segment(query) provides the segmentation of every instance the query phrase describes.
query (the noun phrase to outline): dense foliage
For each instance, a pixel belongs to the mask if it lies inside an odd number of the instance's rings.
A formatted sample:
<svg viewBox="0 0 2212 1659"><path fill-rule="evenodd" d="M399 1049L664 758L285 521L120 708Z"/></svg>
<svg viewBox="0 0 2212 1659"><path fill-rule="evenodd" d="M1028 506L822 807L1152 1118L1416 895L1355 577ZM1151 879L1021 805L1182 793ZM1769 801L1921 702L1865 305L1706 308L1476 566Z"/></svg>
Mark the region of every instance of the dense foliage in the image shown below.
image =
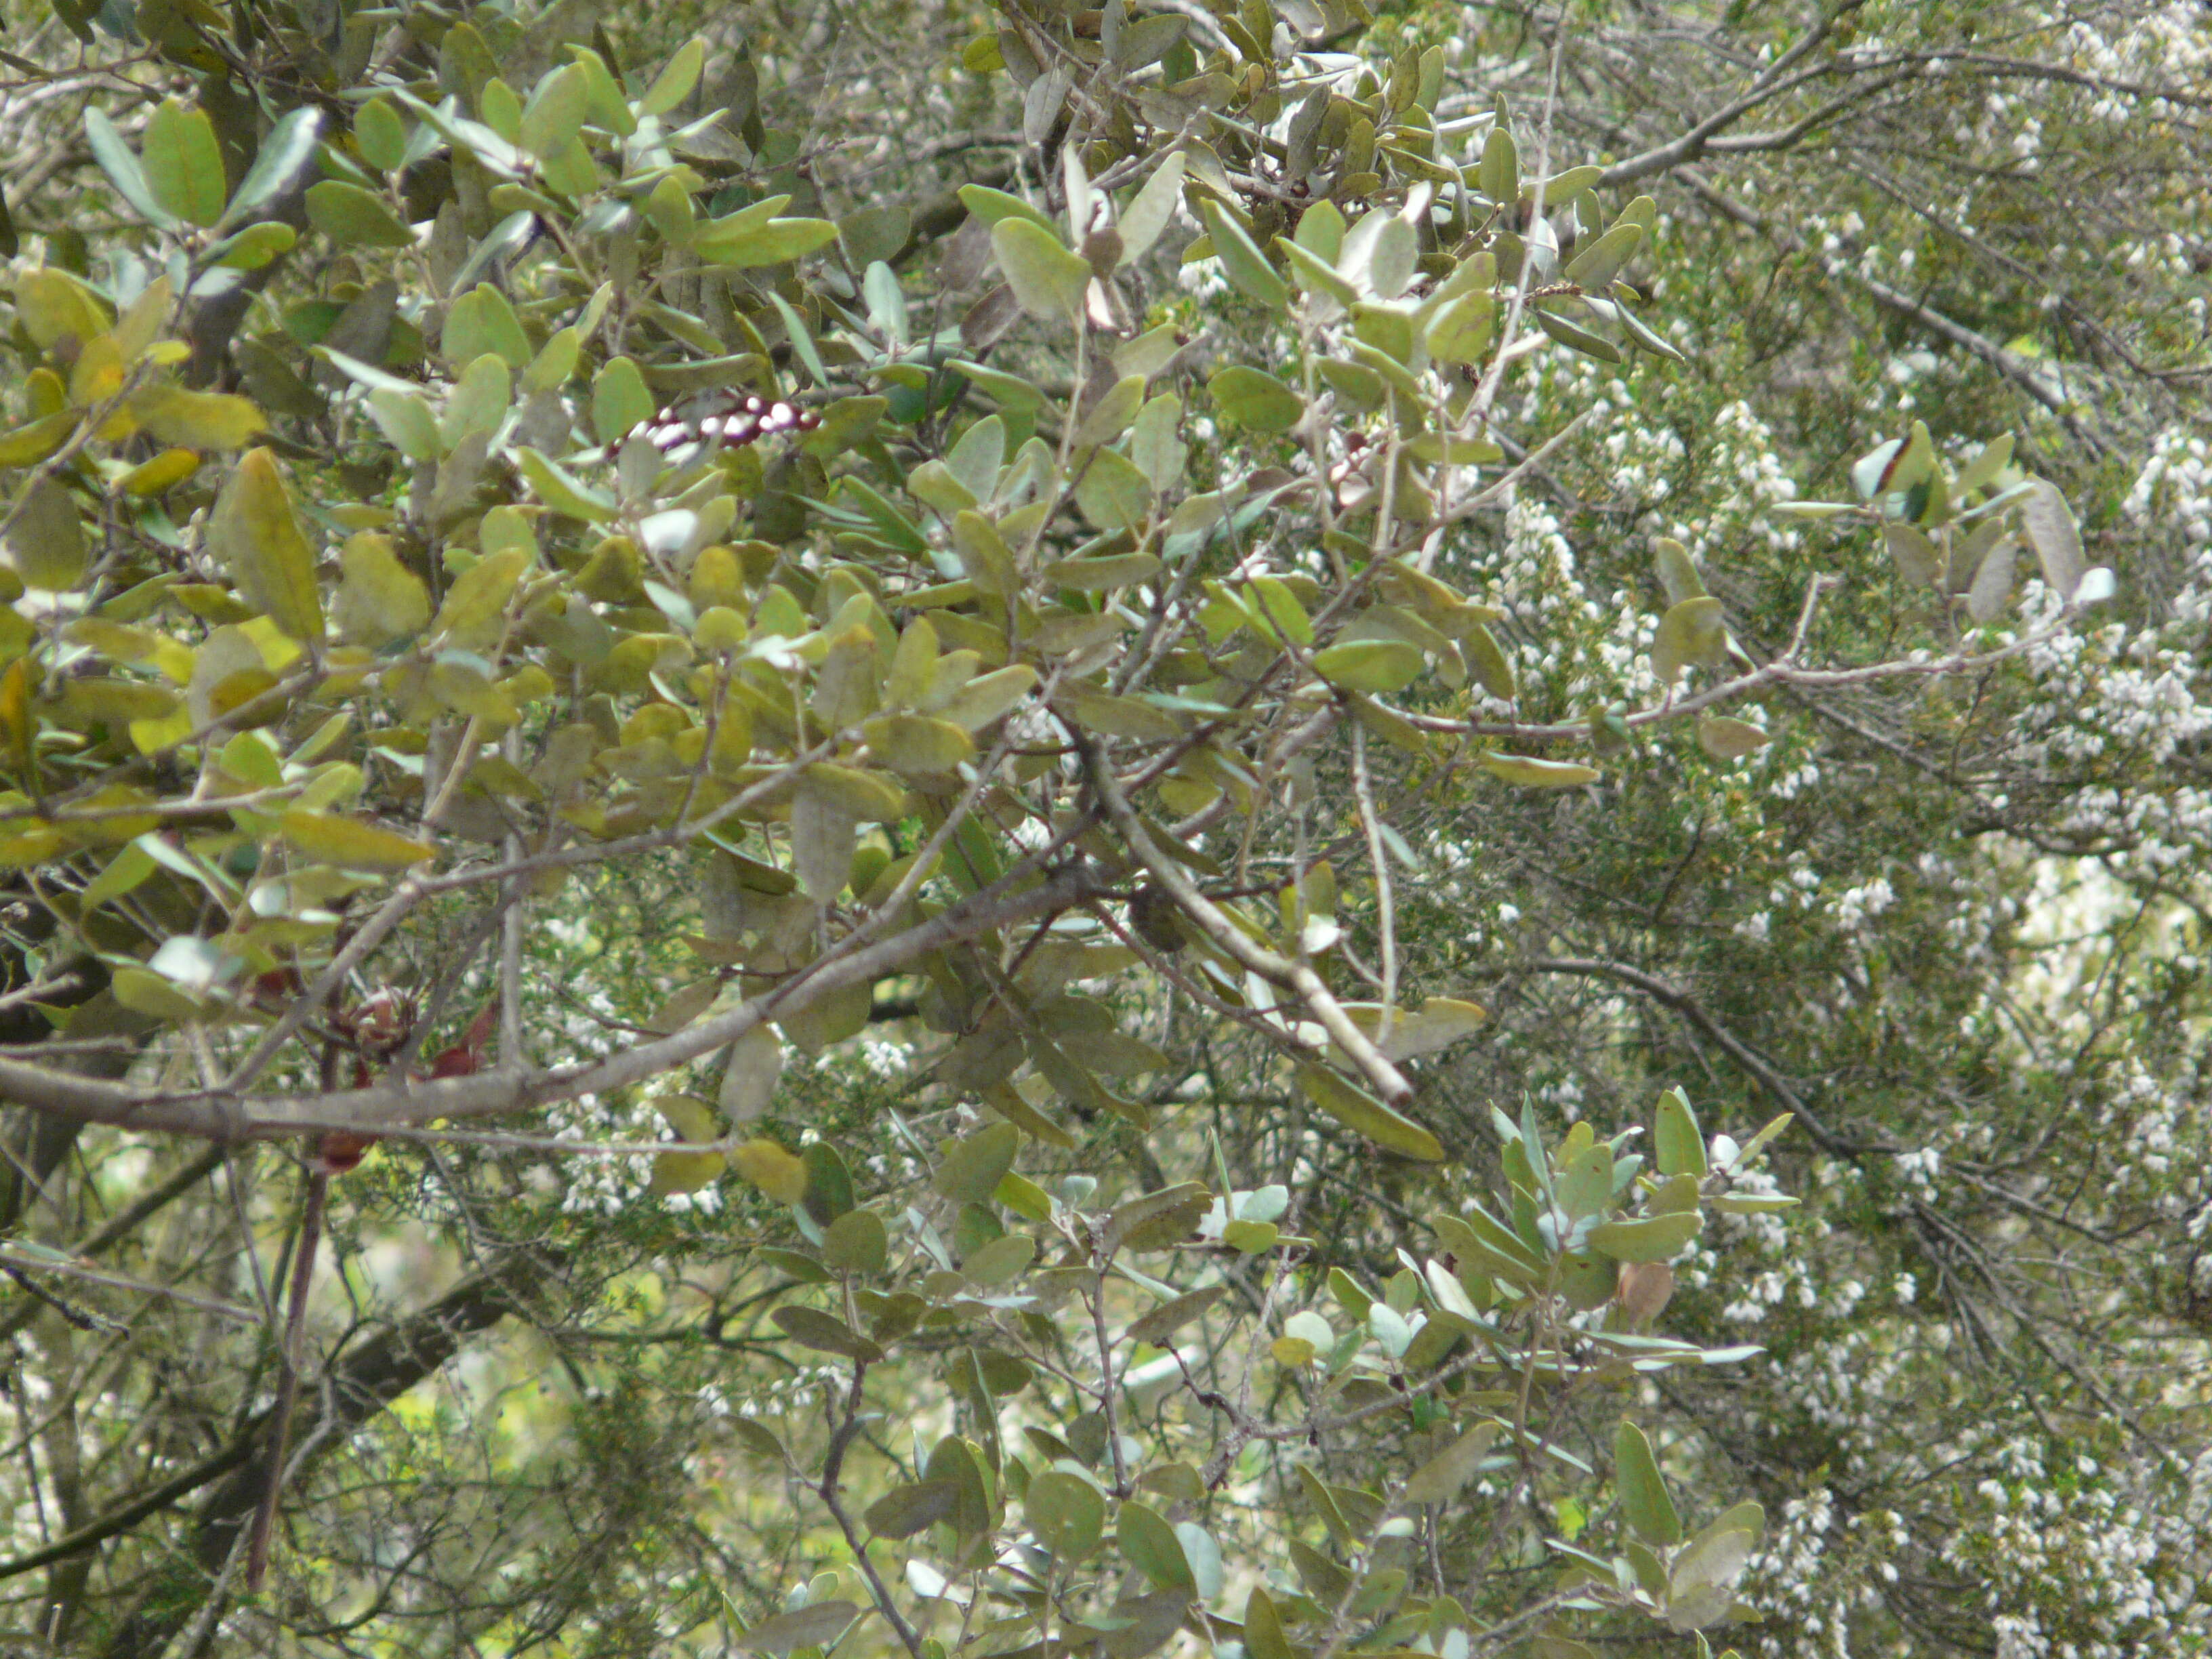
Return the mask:
<svg viewBox="0 0 2212 1659"><path fill-rule="evenodd" d="M2202 927L2212 799L2200 774L2212 550L2203 240L2212 51L2182 5L1396 6L1340 0L638 9L7 3L0 512L1 1011L10 1638L41 1653L706 1653L1257 1658L1644 1652L2185 1654L2210 1639Z"/></svg>

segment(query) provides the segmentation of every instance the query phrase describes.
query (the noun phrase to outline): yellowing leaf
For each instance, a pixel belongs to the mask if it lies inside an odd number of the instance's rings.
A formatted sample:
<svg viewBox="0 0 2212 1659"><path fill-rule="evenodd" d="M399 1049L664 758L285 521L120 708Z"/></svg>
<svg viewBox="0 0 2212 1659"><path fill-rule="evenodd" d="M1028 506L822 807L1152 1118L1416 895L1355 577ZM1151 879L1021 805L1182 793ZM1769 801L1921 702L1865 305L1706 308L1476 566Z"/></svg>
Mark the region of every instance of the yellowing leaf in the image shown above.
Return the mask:
<svg viewBox="0 0 2212 1659"><path fill-rule="evenodd" d="M0 436L0 469L28 466L46 459L61 447L76 428L76 417L72 410L47 415Z"/></svg>
<svg viewBox="0 0 2212 1659"><path fill-rule="evenodd" d="M862 731L872 753L892 769L909 777L935 776L949 773L975 753L975 746L964 728L947 721L921 715L898 714L868 720Z"/></svg>
<svg viewBox="0 0 2212 1659"><path fill-rule="evenodd" d="M654 1155L648 1182L648 1190L658 1196L692 1193L714 1184L726 1166L726 1160L720 1153L671 1152Z"/></svg>
<svg viewBox="0 0 2212 1659"><path fill-rule="evenodd" d="M435 847L355 819L295 809L284 813L280 825L285 840L308 858L348 867L404 868L434 856Z"/></svg>
<svg viewBox="0 0 2212 1659"><path fill-rule="evenodd" d="M758 1138L740 1144L729 1153L729 1161L741 1176L775 1201L796 1205L805 1194L808 1176L804 1161L772 1140Z"/></svg>
<svg viewBox="0 0 2212 1659"><path fill-rule="evenodd" d="M1671 685L1685 667L1693 665L1712 666L1719 659L1726 633L1721 602L1703 595L1685 599L1671 606L1662 620L1654 641L1651 656L1653 672L1664 685Z"/></svg>
<svg viewBox="0 0 2212 1659"><path fill-rule="evenodd" d="M422 632L431 614L426 584L400 561L389 538L364 531L348 538L341 553L343 578L333 605L333 618L341 637L350 642L376 647Z"/></svg>
<svg viewBox="0 0 2212 1659"><path fill-rule="evenodd" d="M125 474L116 485L123 493L143 497L161 495L193 475L198 469L201 459L191 449L179 447L168 449Z"/></svg>
<svg viewBox="0 0 2212 1659"><path fill-rule="evenodd" d="M1402 641L1371 639L1338 644L1315 653L1312 665L1325 680L1348 690L1375 694L1388 694L1402 689L1422 673L1425 662L1420 649Z"/></svg>
<svg viewBox="0 0 2212 1659"><path fill-rule="evenodd" d="M36 477L20 501L7 543L24 586L61 592L75 588L85 574L89 554L75 501L69 490L51 475Z"/></svg>
<svg viewBox="0 0 2212 1659"><path fill-rule="evenodd" d="M211 511L205 534L208 547L225 562L242 594L289 635L306 643L320 643L325 630L313 553L300 528L272 453L265 447L249 450L241 459Z"/></svg>
<svg viewBox="0 0 2212 1659"><path fill-rule="evenodd" d="M1566 787L1597 781L1603 774L1587 765L1486 751L1475 757L1486 769L1502 781L1526 787Z"/></svg>
<svg viewBox="0 0 2212 1659"><path fill-rule="evenodd" d="M881 773L828 763L817 763L806 767L802 775L806 788L838 806L856 821L892 823L906 816L907 799L904 790Z"/></svg>
<svg viewBox="0 0 2212 1659"><path fill-rule="evenodd" d="M129 400L132 414L152 435L163 443L199 449L232 449L240 447L258 434L267 430L267 422L260 410L248 398L235 395L194 392L171 386L152 386L138 392Z"/></svg>
<svg viewBox="0 0 2212 1659"><path fill-rule="evenodd" d="M1755 724L1727 716L1706 715L1696 723L1698 744L1717 759L1731 760L1753 752L1771 740L1771 733Z"/></svg>
<svg viewBox="0 0 2212 1659"><path fill-rule="evenodd" d="M527 564L527 556L520 550L510 550L483 557L453 583L437 614L434 629L455 645L470 647L490 645L499 635L502 613Z"/></svg>
<svg viewBox="0 0 2212 1659"><path fill-rule="evenodd" d="M15 296L18 319L34 343L45 350L65 337L86 343L106 331L110 317L100 301L81 281L68 273L52 267L34 267L22 271L15 280Z"/></svg>

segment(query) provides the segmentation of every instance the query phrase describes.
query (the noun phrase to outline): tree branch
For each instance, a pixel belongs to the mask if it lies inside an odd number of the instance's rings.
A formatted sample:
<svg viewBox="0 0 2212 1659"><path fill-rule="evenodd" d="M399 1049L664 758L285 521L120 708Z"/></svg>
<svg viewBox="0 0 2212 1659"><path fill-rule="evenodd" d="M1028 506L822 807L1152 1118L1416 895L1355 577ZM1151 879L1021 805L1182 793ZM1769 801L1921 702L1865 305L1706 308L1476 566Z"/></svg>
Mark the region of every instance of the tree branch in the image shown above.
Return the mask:
<svg viewBox="0 0 2212 1659"><path fill-rule="evenodd" d="M1066 908L1087 897L1095 884L1086 866L1072 862L1039 881L1032 859L978 894L882 942L840 956L833 952L775 988L714 1018L587 1063L545 1070L509 1066L480 1074L420 1082L401 1077L368 1087L312 1095L252 1094L222 1089L149 1095L142 1089L66 1074L13 1060L0 1059L0 1095L35 1111L78 1121L201 1136L222 1141L287 1137L325 1128L373 1134L394 1127L496 1115L639 1083L712 1053L765 1022L839 988L884 977L930 952L1004 926Z"/></svg>

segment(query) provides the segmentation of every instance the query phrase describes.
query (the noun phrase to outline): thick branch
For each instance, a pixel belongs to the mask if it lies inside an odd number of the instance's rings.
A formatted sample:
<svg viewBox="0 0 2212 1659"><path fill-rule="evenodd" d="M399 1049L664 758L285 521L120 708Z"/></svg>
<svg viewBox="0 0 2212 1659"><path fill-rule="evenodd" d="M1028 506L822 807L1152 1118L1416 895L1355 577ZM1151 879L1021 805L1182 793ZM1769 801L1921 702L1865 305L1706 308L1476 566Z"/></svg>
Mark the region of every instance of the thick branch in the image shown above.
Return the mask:
<svg viewBox="0 0 2212 1659"><path fill-rule="evenodd" d="M336 1366L320 1393L325 1405L302 1430L298 1472L448 1363L466 1340L519 1310L522 1298L543 1272L540 1258L518 1253L499 1267L462 1283L434 1304L359 1348ZM211 1479L218 1462L235 1473L202 1504L182 1582L170 1581L149 1595L104 1650L104 1659L153 1659L197 1611L276 1471L268 1462L265 1416L251 1425L229 1453L192 1473ZM0 1567L0 1577L23 1569L27 1559Z"/></svg>
<svg viewBox="0 0 2212 1659"><path fill-rule="evenodd" d="M370 1087L302 1097L216 1090L163 1095L0 1058L0 1093L18 1104L60 1118L228 1140L289 1137L322 1128L373 1133L440 1119L463 1120L496 1115L639 1083L713 1053L779 1014L847 986L881 979L931 952L1010 924L1067 908L1088 897L1093 883L1085 866L1071 864L1043 878L1024 866L975 896L882 942L842 955L830 954L775 988L717 1017L590 1062L547 1070L519 1067L424 1082L397 1078Z"/></svg>

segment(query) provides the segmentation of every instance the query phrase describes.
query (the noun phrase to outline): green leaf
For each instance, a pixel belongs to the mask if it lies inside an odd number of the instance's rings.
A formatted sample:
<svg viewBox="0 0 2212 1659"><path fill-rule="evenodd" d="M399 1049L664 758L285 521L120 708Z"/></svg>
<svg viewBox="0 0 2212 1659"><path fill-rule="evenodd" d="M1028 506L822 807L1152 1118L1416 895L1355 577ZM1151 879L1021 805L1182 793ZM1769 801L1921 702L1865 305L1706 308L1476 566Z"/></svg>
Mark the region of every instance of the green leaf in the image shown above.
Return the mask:
<svg viewBox="0 0 2212 1659"><path fill-rule="evenodd" d="M1122 1555L1160 1590L1195 1591L1197 1583L1184 1547L1173 1526L1158 1511L1140 1502L1130 1500L1123 1502L1117 1518L1116 1536Z"/></svg>
<svg viewBox="0 0 2212 1659"><path fill-rule="evenodd" d="M432 631L443 636L448 643L467 648L482 648L494 642L501 630L502 615L528 563L528 555L520 550L510 549L480 558L451 586L435 618Z"/></svg>
<svg viewBox="0 0 2212 1659"><path fill-rule="evenodd" d="M343 181L326 179L307 189L306 202L310 224L342 247L405 247L414 245L413 232L398 219L384 199L374 191Z"/></svg>
<svg viewBox="0 0 2212 1659"><path fill-rule="evenodd" d="M787 1304L775 1309L771 1316L775 1323L800 1346L871 1364L884 1358L884 1350L832 1316L811 1308Z"/></svg>
<svg viewBox="0 0 2212 1659"><path fill-rule="evenodd" d="M1297 392L1271 374L1247 367L1234 364L1216 373L1208 381L1208 391L1225 416L1249 429L1262 432L1282 432L1295 425L1304 411L1304 403Z"/></svg>
<svg viewBox="0 0 2212 1659"><path fill-rule="evenodd" d="M1310 295L1323 297L1347 309L1359 298L1358 289L1337 272L1329 260L1296 240L1277 237L1275 246L1284 254L1301 289ZM1322 313L1325 317L1336 313Z"/></svg>
<svg viewBox="0 0 2212 1659"><path fill-rule="evenodd" d="M700 228L692 247L703 264L743 269L794 261L823 248L836 239L836 225L830 220L807 217L767 218L739 230L728 229L726 222L712 222Z"/></svg>
<svg viewBox="0 0 2212 1659"><path fill-rule="evenodd" d="M163 229L173 229L179 221L157 200L138 158L129 148L110 118L96 106L87 106L82 120L89 149L96 161L128 204L152 225Z"/></svg>
<svg viewBox="0 0 2212 1659"><path fill-rule="evenodd" d="M1580 249L1561 273L1562 280L1592 290L1603 290L1633 256L1645 239L1643 226L1632 222L1620 222Z"/></svg>
<svg viewBox="0 0 2212 1659"><path fill-rule="evenodd" d="M1120 217L1118 228L1122 246L1117 263L1122 268L1133 264L1148 252L1171 219L1181 197L1186 164L1182 152L1175 150L1162 161Z"/></svg>
<svg viewBox="0 0 2212 1659"><path fill-rule="evenodd" d="M1620 349L1612 342L1583 326L1566 313L1571 304L1577 315L1588 318L1592 307L1577 301L1539 302L1530 313L1543 332L1557 342L1587 356L1613 364L1623 362Z"/></svg>
<svg viewBox="0 0 2212 1659"><path fill-rule="evenodd" d="M1686 600L1705 596L1707 591L1695 562L1681 542L1663 536L1654 540L1655 565L1670 607Z"/></svg>
<svg viewBox="0 0 2212 1659"><path fill-rule="evenodd" d="M1054 1469L1032 1478L1025 1499L1025 1516L1040 1542L1064 1562L1079 1562L1090 1556L1102 1539L1105 1516L1104 1500L1095 1486L1078 1475Z"/></svg>
<svg viewBox="0 0 2212 1659"><path fill-rule="evenodd" d="M1160 1346L1183 1326L1203 1316L1227 1293L1227 1286L1215 1285L1184 1294L1152 1310L1132 1323L1126 1334L1133 1341Z"/></svg>
<svg viewBox="0 0 2212 1659"><path fill-rule="evenodd" d="M1012 1123L992 1123L940 1150L940 1159L931 1184L938 1194L956 1204L979 1202L988 1199L1011 1167L1023 1137Z"/></svg>
<svg viewBox="0 0 2212 1659"><path fill-rule="evenodd" d="M614 445L655 413L656 404L635 362L625 356L609 359L594 378L591 416L594 431L602 444Z"/></svg>
<svg viewBox="0 0 2212 1659"><path fill-rule="evenodd" d="M866 1274L881 1272L888 1261L888 1235L881 1218L870 1209L853 1209L838 1217L825 1231L823 1249L824 1261L832 1267L842 1273Z"/></svg>
<svg viewBox="0 0 2212 1659"><path fill-rule="evenodd" d="M1520 191L1516 147L1507 127L1501 122L1490 129L1477 169L1477 183L1483 195L1494 204L1506 205L1517 202Z"/></svg>
<svg viewBox="0 0 2212 1659"><path fill-rule="evenodd" d="M1478 681L1490 695L1510 703L1517 696L1517 684L1513 666L1486 626L1479 621L1466 624L1461 641L1462 649Z"/></svg>
<svg viewBox="0 0 2212 1659"><path fill-rule="evenodd" d="M672 111L690 97L699 81L705 60L705 42L696 36L681 46L638 102L638 112L644 115L662 115Z"/></svg>
<svg viewBox="0 0 2212 1659"><path fill-rule="evenodd" d="M1074 324L1081 319L1091 270L1086 261L1064 246L1052 230L1026 217L1012 216L1000 220L992 231L992 244L1000 265L1023 310L1041 319Z"/></svg>
<svg viewBox="0 0 2212 1659"><path fill-rule="evenodd" d="M1125 1247L1139 1251L1169 1248L1187 1241L1211 1206L1213 1195L1201 1182L1188 1182L1141 1195L1117 1207L1109 1216L1105 1231L1106 1247L1110 1250Z"/></svg>
<svg viewBox="0 0 2212 1659"><path fill-rule="evenodd" d="M248 451L240 459L210 512L205 535L206 546L226 563L243 596L290 637L307 644L320 644L325 630L313 553L301 530L271 450L263 447Z"/></svg>
<svg viewBox="0 0 2212 1659"><path fill-rule="evenodd" d="M1899 520L1889 520L1882 526L1887 546L1902 579L1908 586L1934 587L1940 583L1944 574L1945 562L1926 534L1912 525Z"/></svg>
<svg viewBox="0 0 2212 1659"><path fill-rule="evenodd" d="M862 734L874 757L902 775L915 778L942 777L974 756L975 744L963 726L941 719L914 714L896 714L872 720L864 724Z"/></svg>
<svg viewBox="0 0 2212 1659"><path fill-rule="evenodd" d="M199 1020L206 1012L200 1003L159 975L139 967L125 967L115 969L110 985L115 1000L127 1009L158 1020L180 1024Z"/></svg>
<svg viewBox="0 0 2212 1659"><path fill-rule="evenodd" d="M1078 507L1094 527L1106 532L1127 529L1142 523L1151 510L1154 494L1152 482L1133 460L1115 450L1102 449L1093 453L1077 481L1074 492Z"/></svg>
<svg viewBox="0 0 2212 1659"><path fill-rule="evenodd" d="M1264 254L1232 215L1209 197L1200 203L1200 212L1212 239L1214 252L1231 284L1248 297L1273 311L1280 311L1286 306L1289 295L1287 284L1268 263Z"/></svg>
<svg viewBox="0 0 2212 1659"><path fill-rule="evenodd" d="M962 1489L961 1482L949 1478L896 1486L866 1509L864 1517L871 1531L879 1537L896 1540L910 1537L939 1521L949 1520L958 1508Z"/></svg>
<svg viewBox="0 0 2212 1659"><path fill-rule="evenodd" d="M1668 1261L1701 1230L1702 1218L1696 1210L1674 1212L1638 1219L1621 1219L1607 1222L1594 1229L1589 1238L1589 1248L1617 1261L1637 1262Z"/></svg>
<svg viewBox="0 0 2212 1659"><path fill-rule="evenodd" d="M1406 1503L1421 1504L1448 1503L1454 1498L1473 1476L1496 1436L1498 1425L1492 1421L1479 1422L1459 1436L1450 1445L1428 1459L1408 1477L1401 1495Z"/></svg>
<svg viewBox="0 0 2212 1659"><path fill-rule="evenodd" d="M1470 293L1458 296L1442 307L1430 323L1426 336L1426 348L1432 359L1443 363L1471 364L1482 361L1492 339L1495 307L1492 296L1486 293Z"/></svg>
<svg viewBox="0 0 2212 1659"><path fill-rule="evenodd" d="M547 507L566 516L594 523L604 523L616 517L617 505L611 495L582 483L563 468L533 448L518 444L510 452L533 493Z"/></svg>
<svg viewBox="0 0 2212 1659"><path fill-rule="evenodd" d="M2030 485L2019 507L2020 520L2027 538L2037 554L2046 585L2063 599L2071 600L2081 585L2086 568L2083 545L2077 524L2063 495L2047 482L2038 478Z"/></svg>
<svg viewBox="0 0 2212 1659"><path fill-rule="evenodd" d="M1708 1172L1706 1149L1695 1114L1684 1091L1678 1087L1664 1092L1657 1103L1654 1128L1654 1143L1658 1172L1662 1176L1688 1175L1701 1181Z"/></svg>
<svg viewBox="0 0 2212 1659"><path fill-rule="evenodd" d="M1624 1517L1632 1529L1648 1544L1669 1548L1681 1540L1682 1527L1646 1437L1636 1425L1624 1418L1619 1425L1614 1437L1615 1483Z"/></svg>
<svg viewBox="0 0 2212 1659"><path fill-rule="evenodd" d="M960 200L975 217L994 228L1011 218L1023 219L1050 232L1052 226L1048 216L1020 197L985 185L972 184L961 185L957 192Z"/></svg>
<svg viewBox="0 0 2212 1659"><path fill-rule="evenodd" d="M1348 690L1372 694L1389 694L1402 689L1423 674L1426 660L1419 648L1402 641L1369 639L1332 646L1315 653L1312 660L1315 671L1331 684Z"/></svg>
<svg viewBox="0 0 2212 1659"><path fill-rule="evenodd" d="M201 227L214 227L222 218L228 185L212 120L204 109L189 108L173 97L165 100L147 123L142 150L144 175L154 197L174 218Z"/></svg>
<svg viewBox="0 0 2212 1659"><path fill-rule="evenodd" d="M276 121L262 141L254 161L223 212L222 222L226 226L246 220L287 191L313 157L321 132L323 112L312 103L289 112ZM395 136L398 141L391 161L380 163L371 155L372 165L382 165L387 172L397 168L404 160L404 135L396 115L380 100L372 100L356 118L356 142L371 143L388 143ZM389 132L380 132L369 110L379 110L389 125Z"/></svg>
<svg viewBox="0 0 2212 1659"><path fill-rule="evenodd" d="M407 137L405 125L389 103L381 96L370 98L356 110L353 121L355 147L371 168L388 174L404 165ZM255 202L242 209L235 198L233 205L234 215L260 204ZM263 154L267 155L269 147L264 143Z"/></svg>
<svg viewBox="0 0 2212 1659"><path fill-rule="evenodd" d="M809 1177L805 1163L775 1141L757 1137L733 1148L729 1155L731 1164L743 1178L776 1202L795 1206L805 1197Z"/></svg>
<svg viewBox="0 0 2212 1659"><path fill-rule="evenodd" d="M1404 1157L1426 1162L1440 1162L1445 1155L1442 1145L1431 1132L1323 1066L1304 1063L1297 1067L1298 1080L1310 1099L1325 1113L1373 1142Z"/></svg>
<svg viewBox="0 0 2212 1659"><path fill-rule="evenodd" d="M1398 1010L1385 1029L1381 1004L1343 1004L1345 1014L1394 1062L1436 1053L1479 1030L1490 1018L1486 1010L1473 1002L1438 997L1426 998L1417 1010Z"/></svg>

